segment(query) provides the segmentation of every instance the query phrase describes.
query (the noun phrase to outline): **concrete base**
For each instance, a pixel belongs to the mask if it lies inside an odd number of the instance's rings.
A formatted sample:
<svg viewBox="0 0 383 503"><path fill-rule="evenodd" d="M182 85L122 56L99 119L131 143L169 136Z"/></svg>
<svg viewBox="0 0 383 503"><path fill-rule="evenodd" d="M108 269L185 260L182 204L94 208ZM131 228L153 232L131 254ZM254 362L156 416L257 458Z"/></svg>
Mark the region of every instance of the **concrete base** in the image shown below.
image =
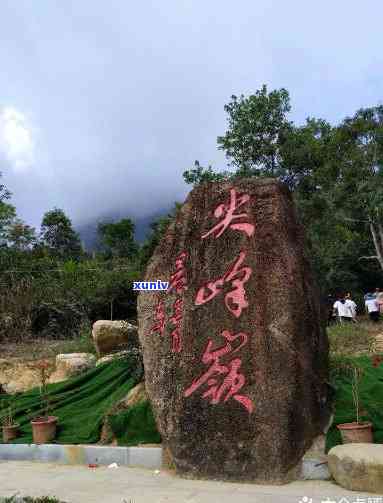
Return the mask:
<svg viewBox="0 0 383 503"><path fill-rule="evenodd" d="M116 463L120 466L138 466L153 469L157 469L161 468L162 462L162 447L119 447L88 445L74 445L44 444L40 445L32 444L0 444L0 460L23 461L32 461L58 463L72 465L86 465L90 464L105 465Z"/></svg>
<svg viewBox="0 0 383 503"><path fill-rule="evenodd" d="M157 447L121 447L90 445L32 444L0 444L0 460L17 461L31 461L55 463L70 465L86 465L90 464L105 465L109 465L115 463L120 466L132 466L143 467L151 469L161 469L163 466L163 451L161 446ZM331 478L328 470L326 458L323 456L319 457L308 457L303 459L298 480L328 480Z"/></svg>

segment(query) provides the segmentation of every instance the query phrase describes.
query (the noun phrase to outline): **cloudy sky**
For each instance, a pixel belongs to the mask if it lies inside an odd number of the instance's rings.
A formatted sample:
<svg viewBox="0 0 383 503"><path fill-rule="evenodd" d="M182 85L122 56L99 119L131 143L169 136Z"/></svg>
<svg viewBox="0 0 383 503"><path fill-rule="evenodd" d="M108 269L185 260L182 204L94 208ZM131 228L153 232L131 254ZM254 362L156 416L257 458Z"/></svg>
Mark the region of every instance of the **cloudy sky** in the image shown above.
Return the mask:
<svg viewBox="0 0 383 503"><path fill-rule="evenodd" d="M188 189L183 182L182 172L193 165L195 159L218 168L225 168L225 159L216 147L216 137L225 131L226 119L223 107L232 94L251 94L264 83L270 88L287 87L292 103L291 119L301 124L308 115L325 118L334 124L361 107L374 105L383 101L383 37L382 33L383 3L379 0L323 0L317 3L298 0L167 0L133 2L126 0L0 0L0 167L20 216L29 223L38 226L43 212L54 207L63 208L78 226L115 212L144 217L183 199Z"/></svg>

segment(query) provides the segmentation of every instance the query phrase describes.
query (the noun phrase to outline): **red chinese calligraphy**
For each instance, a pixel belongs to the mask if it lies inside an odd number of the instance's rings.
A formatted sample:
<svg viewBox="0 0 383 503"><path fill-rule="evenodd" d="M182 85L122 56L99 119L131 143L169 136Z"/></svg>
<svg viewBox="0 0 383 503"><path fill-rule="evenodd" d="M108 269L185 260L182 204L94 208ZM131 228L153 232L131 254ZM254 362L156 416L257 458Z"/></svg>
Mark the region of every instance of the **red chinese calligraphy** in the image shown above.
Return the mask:
<svg viewBox="0 0 383 503"><path fill-rule="evenodd" d="M190 386L184 392L184 396L188 397L204 385L210 387L202 394L202 398L209 399L211 404L217 404L222 402L227 402L231 397L240 403L249 413L253 413L254 407L252 400L248 396L237 394L245 384L245 379L244 375L238 372L241 366L242 362L240 358L233 358L227 365L220 363L220 358L230 353L238 352L248 341L248 336L244 333L231 334L228 330L224 330L221 335L226 341L225 345L214 350L212 349L213 341L209 339L202 356L202 362L205 364L210 364L210 368L198 378L194 380ZM240 343L234 350L231 343L238 339L240 339ZM223 377L219 383L219 376Z"/></svg>
<svg viewBox="0 0 383 503"><path fill-rule="evenodd" d="M176 353L181 352L182 346L181 340L180 325L182 320L183 298L177 298L173 304L173 314L169 321L174 325L175 325L175 329L171 332L172 342L172 351Z"/></svg>
<svg viewBox="0 0 383 503"><path fill-rule="evenodd" d="M163 299L159 299L155 309L155 314L154 319L156 323L155 323L151 329L150 334L157 333L155 332L160 332L160 335L164 335L163 334L165 327L166 319Z"/></svg>
<svg viewBox="0 0 383 503"><path fill-rule="evenodd" d="M229 311L237 318L241 315L243 309L249 306L246 299L244 285L249 279L252 273L252 269L249 267L241 267L246 257L246 253L242 251L239 256L222 278L207 283L198 290L195 300L195 305L202 305L208 302L221 293L225 283L231 282L234 289L225 295L225 304Z"/></svg>
<svg viewBox="0 0 383 503"><path fill-rule="evenodd" d="M185 259L188 257L187 252L183 251L177 257L175 261L175 271L170 277L169 283L168 292L175 290L178 295L187 289L187 285L186 270L184 265Z"/></svg>
<svg viewBox="0 0 383 503"><path fill-rule="evenodd" d="M203 240L210 235L213 234L215 238L219 238L228 227L232 229L241 231L246 233L249 238L254 234L254 225L245 221L238 222L238 220L248 219L247 213L242 213L234 214L238 209L250 200L250 196L247 194L237 195L236 191L233 187L230 191L230 202L218 205L214 211L214 215L217 219L222 217L222 220L209 231L201 236Z"/></svg>

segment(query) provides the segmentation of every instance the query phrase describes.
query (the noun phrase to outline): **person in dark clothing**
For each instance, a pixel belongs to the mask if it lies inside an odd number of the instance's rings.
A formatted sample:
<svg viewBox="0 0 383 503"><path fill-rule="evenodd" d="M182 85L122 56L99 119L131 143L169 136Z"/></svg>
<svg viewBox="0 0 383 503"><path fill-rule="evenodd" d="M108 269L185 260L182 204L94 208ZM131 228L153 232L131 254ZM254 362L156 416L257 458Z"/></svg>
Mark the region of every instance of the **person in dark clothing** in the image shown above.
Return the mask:
<svg viewBox="0 0 383 503"><path fill-rule="evenodd" d="M333 307L334 303L336 299L333 295L329 294L326 299L327 319L327 325L329 326L334 323L336 322L336 314Z"/></svg>

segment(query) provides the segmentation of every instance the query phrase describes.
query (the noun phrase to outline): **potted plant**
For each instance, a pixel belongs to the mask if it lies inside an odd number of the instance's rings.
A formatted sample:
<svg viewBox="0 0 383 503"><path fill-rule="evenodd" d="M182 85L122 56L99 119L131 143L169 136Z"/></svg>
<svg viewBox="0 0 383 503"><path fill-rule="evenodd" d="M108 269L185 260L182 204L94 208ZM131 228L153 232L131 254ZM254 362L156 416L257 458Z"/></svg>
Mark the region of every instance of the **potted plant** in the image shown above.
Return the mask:
<svg viewBox="0 0 383 503"><path fill-rule="evenodd" d="M3 439L4 443L7 443L16 438L17 438L19 431L19 424L15 423L13 418L12 409L10 405L4 409L6 411L1 415L1 420Z"/></svg>
<svg viewBox="0 0 383 503"><path fill-rule="evenodd" d="M34 444L40 444L47 443L55 439L56 434L58 417L49 415L50 407L50 403L49 394L47 390L48 370L50 366L49 362L45 361L41 361L36 366L40 372L40 394L43 405L43 414L31 420L33 439Z"/></svg>
<svg viewBox="0 0 383 503"><path fill-rule="evenodd" d="M373 443L372 427L372 423L368 421L361 421L361 417L363 413L361 409L360 390L360 384L363 374L363 369L355 365L351 364L346 366L347 372L351 374L352 397L355 414L355 420L354 422L339 424L337 426L341 434L343 443Z"/></svg>

